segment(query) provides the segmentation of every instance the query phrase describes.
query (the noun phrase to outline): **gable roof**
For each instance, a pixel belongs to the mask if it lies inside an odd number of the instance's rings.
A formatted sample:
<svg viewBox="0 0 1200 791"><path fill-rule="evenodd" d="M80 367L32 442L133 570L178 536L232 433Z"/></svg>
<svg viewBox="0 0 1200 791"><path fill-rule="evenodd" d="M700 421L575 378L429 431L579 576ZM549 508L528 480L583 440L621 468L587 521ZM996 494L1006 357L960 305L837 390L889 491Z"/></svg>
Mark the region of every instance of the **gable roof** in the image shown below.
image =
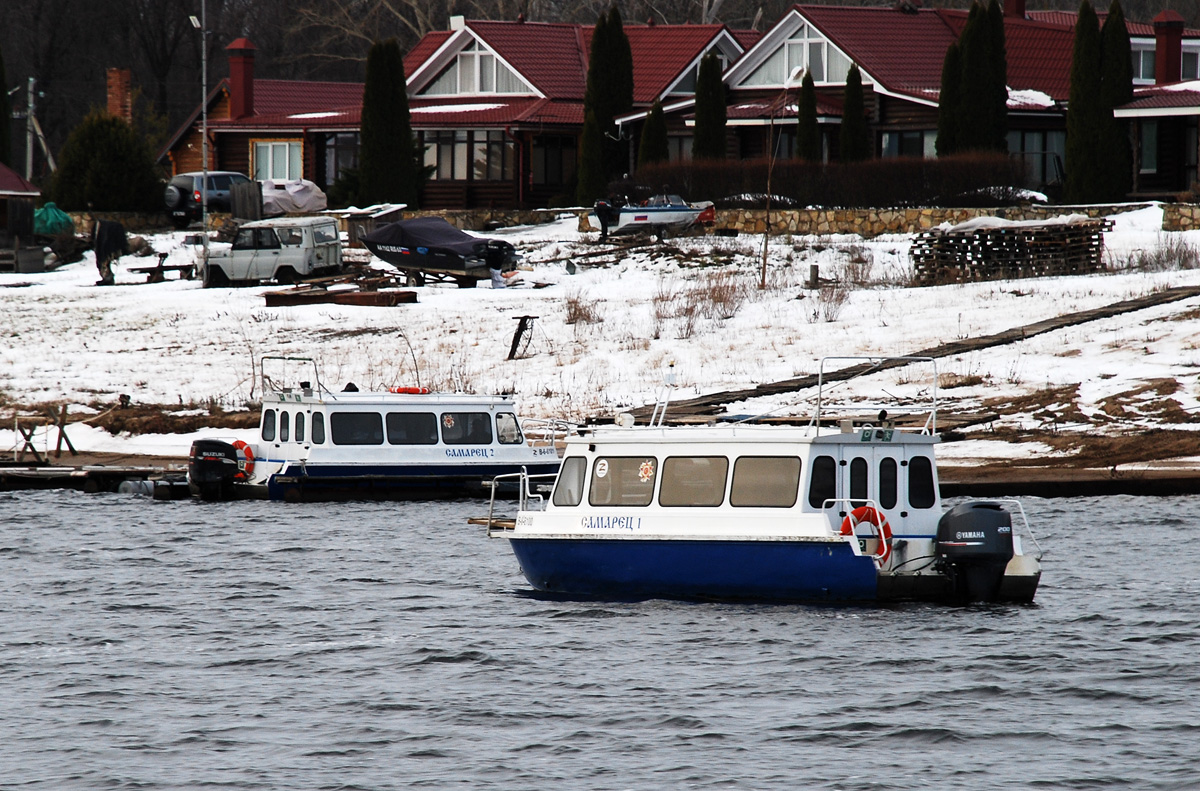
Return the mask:
<svg viewBox="0 0 1200 791"><path fill-rule="evenodd" d="M1114 110L1114 116L1121 118L1146 117L1200 116L1200 79L1184 82L1135 88L1134 97L1132 101Z"/></svg>
<svg viewBox="0 0 1200 791"><path fill-rule="evenodd" d="M457 51L468 43L467 35L478 39L545 97L553 101L582 101L586 90L587 70L594 25L555 23L466 20L461 31L430 33L415 46L405 61L411 91L421 91L448 64ZM727 27L719 24L699 25L624 25L634 62L634 104L647 105L664 94L671 85L711 47L719 45L725 50L739 55L744 47ZM413 95L413 101L428 101L434 98Z"/></svg>

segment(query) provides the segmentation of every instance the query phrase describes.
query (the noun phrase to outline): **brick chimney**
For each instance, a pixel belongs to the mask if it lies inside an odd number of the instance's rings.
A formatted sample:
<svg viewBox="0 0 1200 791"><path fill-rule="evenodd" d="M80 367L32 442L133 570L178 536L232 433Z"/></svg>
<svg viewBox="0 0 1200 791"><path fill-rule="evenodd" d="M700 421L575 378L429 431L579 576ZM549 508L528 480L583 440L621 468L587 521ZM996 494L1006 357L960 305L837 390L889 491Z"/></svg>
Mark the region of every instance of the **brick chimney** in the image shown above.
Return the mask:
<svg viewBox="0 0 1200 791"><path fill-rule="evenodd" d="M1156 40L1155 47L1155 84L1180 82L1181 78L1182 54L1182 38L1184 27L1184 19L1179 13L1172 10L1165 10L1153 19Z"/></svg>
<svg viewBox="0 0 1200 791"><path fill-rule="evenodd" d="M255 47L247 38L238 38L225 49L229 52L230 114L231 119L239 119L254 115L254 57Z"/></svg>
<svg viewBox="0 0 1200 791"><path fill-rule="evenodd" d="M131 69L107 68L106 73L107 113L112 116L123 119L128 123L132 123L132 102Z"/></svg>
<svg viewBox="0 0 1200 791"><path fill-rule="evenodd" d="M1012 18L1023 19L1026 17L1026 4L1025 0L1004 0L1003 5L1004 16Z"/></svg>

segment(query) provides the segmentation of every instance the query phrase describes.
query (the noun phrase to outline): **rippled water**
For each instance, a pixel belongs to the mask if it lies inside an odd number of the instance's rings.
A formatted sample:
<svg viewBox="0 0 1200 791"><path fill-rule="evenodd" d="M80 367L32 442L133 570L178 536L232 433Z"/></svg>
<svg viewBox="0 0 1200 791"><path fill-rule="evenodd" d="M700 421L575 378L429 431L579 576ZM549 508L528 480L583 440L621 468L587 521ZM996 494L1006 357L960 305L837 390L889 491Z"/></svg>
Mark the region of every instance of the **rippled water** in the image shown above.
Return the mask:
<svg viewBox="0 0 1200 791"><path fill-rule="evenodd" d="M1034 606L843 608L650 602L617 604L547 600L531 596L507 545L464 522L486 508L479 502L403 505L158 502L122 495L33 492L0 494L0 786L5 789L120 788L316 789L321 788L621 789L1200 788L1195 758L1200 741L1200 578L1195 560L1200 498L1025 501L1047 554L1042 588Z"/></svg>

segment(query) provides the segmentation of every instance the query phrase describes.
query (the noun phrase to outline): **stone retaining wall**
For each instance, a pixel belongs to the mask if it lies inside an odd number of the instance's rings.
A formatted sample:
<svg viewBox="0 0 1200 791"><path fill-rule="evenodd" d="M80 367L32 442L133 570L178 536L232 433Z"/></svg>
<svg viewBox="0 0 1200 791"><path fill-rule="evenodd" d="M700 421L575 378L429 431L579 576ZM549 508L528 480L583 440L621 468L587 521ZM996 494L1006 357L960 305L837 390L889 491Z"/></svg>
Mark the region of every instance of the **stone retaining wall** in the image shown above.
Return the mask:
<svg viewBox="0 0 1200 791"><path fill-rule="evenodd" d="M1171 203L1163 205L1164 213L1162 231L1183 231L1200 229L1200 204Z"/></svg>

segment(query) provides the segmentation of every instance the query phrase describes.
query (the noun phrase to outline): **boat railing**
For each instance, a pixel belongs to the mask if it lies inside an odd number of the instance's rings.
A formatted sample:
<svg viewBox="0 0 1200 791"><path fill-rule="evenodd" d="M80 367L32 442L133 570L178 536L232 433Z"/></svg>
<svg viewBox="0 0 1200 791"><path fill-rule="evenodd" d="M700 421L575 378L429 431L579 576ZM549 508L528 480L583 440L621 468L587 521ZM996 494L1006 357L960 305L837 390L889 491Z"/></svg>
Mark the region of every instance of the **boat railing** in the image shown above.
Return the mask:
<svg viewBox="0 0 1200 791"><path fill-rule="evenodd" d="M815 414L809 423L809 429L820 435L823 422L823 402L827 392L827 386L825 368L826 362L837 361L858 361L860 370L845 376L847 369L835 380L837 384L843 384L871 374L912 363L925 362L933 367L929 414L918 433L931 435L936 433L937 395L938 376L936 359L932 357L918 356L882 357L860 356L829 356L821 358L818 373L818 390ZM880 413L880 423L885 421L884 413Z"/></svg>
<svg viewBox="0 0 1200 791"><path fill-rule="evenodd" d="M490 534L496 531L511 529L515 524L515 520L507 517L499 517L495 516L496 492L502 488L502 482L513 481L517 482L517 512L529 510L545 510L545 497L542 493L533 491L531 486L540 481L552 483L558 473L529 474L526 467L522 467L519 472L497 475L491 481L488 513L486 525Z"/></svg>
<svg viewBox="0 0 1200 791"><path fill-rule="evenodd" d="M556 447L559 441L564 440L577 429L575 425L562 419L525 418L521 420L522 432L531 447L547 446Z"/></svg>
<svg viewBox="0 0 1200 791"><path fill-rule="evenodd" d="M265 394L269 392L276 393L292 392L293 388L288 385L277 383L267 371L267 361L281 364L288 363L305 363L312 366L312 379L308 388L296 388L306 390L306 395L312 392L328 392L321 383L316 362L313 358L303 357L294 357L274 355L265 355L260 359L259 368L262 391Z"/></svg>
<svg viewBox="0 0 1200 791"><path fill-rule="evenodd" d="M1014 523L1014 540L1027 538L1032 542L1034 553L1025 552L1022 546L1021 554L1030 555L1040 561L1044 553L1030 525L1021 501L1011 498L989 500L1007 506L1015 506L1017 515L1019 515L1022 529L1018 530Z"/></svg>

